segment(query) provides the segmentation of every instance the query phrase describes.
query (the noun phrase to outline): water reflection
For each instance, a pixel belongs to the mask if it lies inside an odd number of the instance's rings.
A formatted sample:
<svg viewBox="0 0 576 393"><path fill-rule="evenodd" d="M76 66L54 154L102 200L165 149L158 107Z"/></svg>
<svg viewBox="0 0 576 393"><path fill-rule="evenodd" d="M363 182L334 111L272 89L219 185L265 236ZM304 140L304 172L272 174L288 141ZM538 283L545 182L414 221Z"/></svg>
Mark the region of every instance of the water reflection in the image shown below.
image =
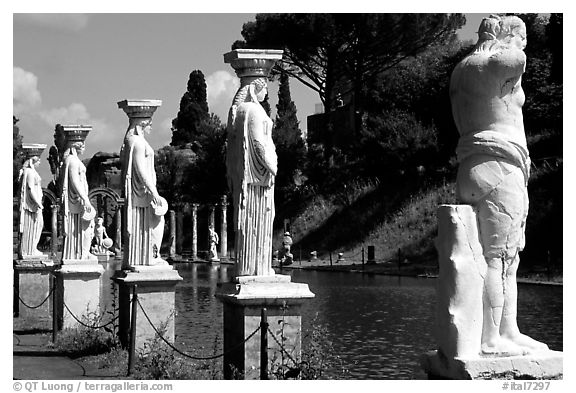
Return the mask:
<svg viewBox="0 0 576 393"><path fill-rule="evenodd" d="M304 334L310 330L313 318L327 330L326 338L331 341L350 373L347 377L353 379L411 379L424 377L419 367L418 358L421 354L436 347L432 332L435 308L435 280L350 273L304 271L294 270L291 274L294 282L307 282L317 297L303 304L303 322ZM176 321L176 342L189 352L206 356L222 352L222 304L214 297L217 281L227 281L232 273L233 265L179 264L177 268L184 280L177 286L176 293L177 316ZM522 331L548 344L553 349L562 351L562 287L519 285L519 324ZM327 377L340 376L340 370L335 368L326 372ZM291 272L284 270L283 275Z"/></svg>

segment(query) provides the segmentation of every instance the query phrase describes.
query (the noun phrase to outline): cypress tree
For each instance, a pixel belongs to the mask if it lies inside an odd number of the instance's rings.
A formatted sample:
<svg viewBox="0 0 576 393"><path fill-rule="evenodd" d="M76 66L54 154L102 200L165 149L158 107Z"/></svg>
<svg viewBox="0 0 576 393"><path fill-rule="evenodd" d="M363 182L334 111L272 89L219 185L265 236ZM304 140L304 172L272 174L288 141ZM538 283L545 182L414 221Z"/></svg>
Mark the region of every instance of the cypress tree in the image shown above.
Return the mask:
<svg viewBox="0 0 576 393"><path fill-rule="evenodd" d="M200 124L209 119L209 112L207 100L207 89L205 79L203 74L200 70L196 70L190 73L187 85L187 90L184 94L180 102L179 111L176 118L172 122L172 130L173 132L171 146L182 146L196 141Z"/></svg>
<svg viewBox="0 0 576 393"><path fill-rule="evenodd" d="M289 77L287 73L281 73L280 78L277 107L277 114L273 134L273 139L275 144L278 157L278 173L276 179L276 186L279 191L279 202L285 201L296 188L302 179L302 169L304 165L305 153L305 147L298 121L296 107L291 98L289 82Z"/></svg>

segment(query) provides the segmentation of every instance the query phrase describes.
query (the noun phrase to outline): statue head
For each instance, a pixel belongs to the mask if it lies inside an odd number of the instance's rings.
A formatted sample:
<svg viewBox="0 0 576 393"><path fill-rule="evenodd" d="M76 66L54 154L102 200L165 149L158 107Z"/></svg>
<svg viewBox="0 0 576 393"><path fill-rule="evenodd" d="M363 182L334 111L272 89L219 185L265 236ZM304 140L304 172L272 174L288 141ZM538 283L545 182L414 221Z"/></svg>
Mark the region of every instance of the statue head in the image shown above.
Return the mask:
<svg viewBox="0 0 576 393"><path fill-rule="evenodd" d="M131 117L130 120L130 124L127 135L138 135L142 136L151 132L151 128L152 122L151 118L147 117Z"/></svg>
<svg viewBox="0 0 576 393"><path fill-rule="evenodd" d="M98 217L96 220L96 225L101 226L103 223L103 219L102 217Z"/></svg>
<svg viewBox="0 0 576 393"><path fill-rule="evenodd" d="M502 43L515 46L519 49L523 49L526 47L527 41L526 27L524 23L519 17L513 16L508 16L503 18L501 22L501 29L500 34L498 38Z"/></svg>
<svg viewBox="0 0 576 393"><path fill-rule="evenodd" d="M73 141L69 143L68 147L71 153L72 152L76 152L76 154L80 155L84 153L85 149L85 143L82 141Z"/></svg>
<svg viewBox="0 0 576 393"><path fill-rule="evenodd" d="M499 35L501 30L500 25L501 18L497 15L491 15L487 18L483 18L478 29L478 42L497 39Z"/></svg>
<svg viewBox="0 0 576 393"><path fill-rule="evenodd" d="M251 82L251 86L253 86L256 99L258 102L262 102L265 98L268 92L267 89L267 85L266 78L258 78Z"/></svg>

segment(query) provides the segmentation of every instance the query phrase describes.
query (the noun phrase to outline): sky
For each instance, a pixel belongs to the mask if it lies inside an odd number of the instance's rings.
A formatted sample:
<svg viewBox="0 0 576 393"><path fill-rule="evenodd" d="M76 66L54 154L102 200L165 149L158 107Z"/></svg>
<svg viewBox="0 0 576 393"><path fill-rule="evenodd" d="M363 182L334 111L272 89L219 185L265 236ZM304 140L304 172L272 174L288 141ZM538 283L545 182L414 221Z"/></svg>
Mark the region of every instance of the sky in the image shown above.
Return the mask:
<svg viewBox="0 0 576 393"><path fill-rule="evenodd" d="M239 85L239 81L231 67L223 62L223 56L235 40L241 39L242 24L255 19L255 14L231 13L180 14L176 13L120 14L80 14L46 13L42 14L14 13L13 21L13 113L20 120L18 124L24 142L52 145L54 128L57 123L90 125L94 128L87 138L85 159L98 151L119 152L129 119L117 106L117 102L126 99L160 99L163 103L153 116L153 129L147 140L156 149L171 143L171 121L177 114L180 100L186 89L189 74L194 70L201 70L206 78L209 109L225 123L232 98ZM317 93L292 78L291 91L302 130L306 130L306 117L314 113L316 104L320 102ZM467 14L467 25L460 34L462 39L475 39L478 24L484 14ZM51 179L46 152L39 171L45 186ZM270 82L269 97L274 119L277 100L277 82Z"/></svg>

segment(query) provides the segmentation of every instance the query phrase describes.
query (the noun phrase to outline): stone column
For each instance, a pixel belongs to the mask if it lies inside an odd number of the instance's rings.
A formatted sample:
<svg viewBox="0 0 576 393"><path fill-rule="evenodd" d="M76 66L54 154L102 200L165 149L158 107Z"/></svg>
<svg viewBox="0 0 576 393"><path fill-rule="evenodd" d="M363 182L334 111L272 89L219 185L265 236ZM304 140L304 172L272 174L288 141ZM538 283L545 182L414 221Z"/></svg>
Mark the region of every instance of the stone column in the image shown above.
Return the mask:
<svg viewBox="0 0 576 393"><path fill-rule="evenodd" d="M235 377L232 372L235 368L243 379L258 379L260 374L260 337L264 334L268 335L268 359L272 360L279 349L272 335L277 329L279 322L284 321L284 342L285 350L292 354L295 358L299 359L301 350L301 304L315 296L309 289L307 284L293 283L290 276L275 274L272 269L267 269L258 275L244 275L234 277L232 281L221 283L217 289L215 296L223 302L224 336L224 379L231 379ZM261 83L262 78L266 78L277 60L282 59L282 50L272 50L238 49L224 55L225 62L230 63L241 80L241 89L251 89L248 85L258 78ZM267 310L270 331L258 332L251 338L244 342L259 326L264 306ZM256 235L266 239L272 237L271 229L263 223L256 230ZM232 200L236 207L239 201Z"/></svg>
<svg viewBox="0 0 576 393"><path fill-rule="evenodd" d="M197 252L198 251L197 246L197 215L199 204L193 202L192 207L192 251L191 249L192 256L192 260L196 260L198 259Z"/></svg>
<svg viewBox="0 0 576 393"><path fill-rule="evenodd" d="M122 253L122 207L119 203L117 206L116 217L116 224L115 241L116 245L119 250L120 253Z"/></svg>
<svg viewBox="0 0 576 393"><path fill-rule="evenodd" d="M58 234L57 230L58 212L58 204L56 203L51 206L51 257L55 260L57 256L58 248Z"/></svg>
<svg viewBox="0 0 576 393"><path fill-rule="evenodd" d="M227 208L228 204L226 195L223 195L221 202L221 223L220 246L220 259L227 259Z"/></svg>
<svg viewBox="0 0 576 393"><path fill-rule="evenodd" d="M169 216L170 238L169 257L173 259L176 255L176 237L177 233L176 232L176 213L173 209L169 211Z"/></svg>
<svg viewBox="0 0 576 393"><path fill-rule="evenodd" d="M176 217L176 238L175 236L176 243L176 254L181 256L183 252L183 240L184 236L183 219L185 211L185 204L180 202L177 206Z"/></svg>

